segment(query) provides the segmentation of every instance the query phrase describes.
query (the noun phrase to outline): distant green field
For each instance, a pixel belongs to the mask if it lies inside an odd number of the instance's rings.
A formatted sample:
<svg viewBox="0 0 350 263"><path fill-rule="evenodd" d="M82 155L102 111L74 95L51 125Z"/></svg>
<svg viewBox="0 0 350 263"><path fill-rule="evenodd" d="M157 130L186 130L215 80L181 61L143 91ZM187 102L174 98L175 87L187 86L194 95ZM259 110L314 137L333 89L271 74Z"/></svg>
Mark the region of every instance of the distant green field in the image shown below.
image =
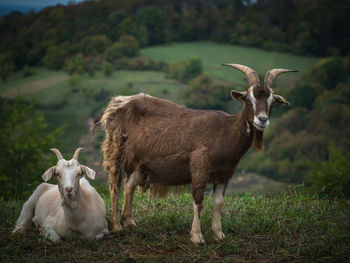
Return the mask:
<svg viewBox="0 0 350 263"><path fill-rule="evenodd" d="M221 64L228 63L243 64L252 68L257 71L257 73L264 76L267 71L272 68L283 68L296 69L300 73L287 75L283 76L283 79L289 79L294 80L303 74L311 65L315 64L318 58L297 56L292 54L268 51L260 49L214 43L210 42L196 42L192 43L175 44L164 46L159 46L147 48L141 50L141 55L150 57L156 60L161 60L169 62L175 62L192 57L197 57L202 60L204 68L204 73L212 75L233 82L244 83L244 75L236 70L230 68L222 67Z"/></svg>

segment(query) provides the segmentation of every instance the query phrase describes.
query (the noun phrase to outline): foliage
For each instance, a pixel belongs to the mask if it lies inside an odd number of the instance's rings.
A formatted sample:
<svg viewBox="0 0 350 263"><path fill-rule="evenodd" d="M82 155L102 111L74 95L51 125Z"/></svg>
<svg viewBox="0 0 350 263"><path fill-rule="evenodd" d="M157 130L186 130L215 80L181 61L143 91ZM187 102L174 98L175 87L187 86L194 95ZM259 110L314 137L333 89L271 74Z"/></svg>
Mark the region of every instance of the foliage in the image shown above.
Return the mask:
<svg viewBox="0 0 350 263"><path fill-rule="evenodd" d="M324 193L332 195L337 195L341 194L348 198L350 197L350 167L349 163L350 157L350 151L344 154L336 148L334 144L330 144L329 149L328 155L328 159L324 161L323 160L319 160L313 163L310 163L311 168L311 172L309 178L309 182L316 186L320 190Z"/></svg>
<svg viewBox="0 0 350 263"><path fill-rule="evenodd" d="M82 88L81 81L82 83L81 78L81 76L79 74L75 74L68 79L68 83L71 88L72 91L75 92L79 92Z"/></svg>
<svg viewBox="0 0 350 263"><path fill-rule="evenodd" d="M79 74L83 74L85 70L85 61L84 57L82 53L78 53L78 54L69 59L65 66L65 68L69 73L70 74L76 73Z"/></svg>
<svg viewBox="0 0 350 263"><path fill-rule="evenodd" d="M23 77L29 77L33 75L34 75L35 71L32 67L30 67L27 65L25 65L23 69Z"/></svg>
<svg viewBox="0 0 350 263"><path fill-rule="evenodd" d="M138 42L133 36L129 35L124 35L122 36L121 36L119 41L115 43L107 49L106 54L107 61L111 62L112 63L117 59L119 59L123 57L133 57L139 54L139 46Z"/></svg>
<svg viewBox="0 0 350 263"><path fill-rule="evenodd" d="M28 197L29 191L32 191L34 186L41 182L41 176L54 162L48 152L51 147L59 147L56 137L63 132L61 127L50 133L47 133L47 125L44 120L43 115L36 111L35 112L34 103L28 104L19 96L11 105L8 101L1 105L1 114L2 121L0 127L0 181L0 200L6 200L10 198L15 199L21 199L24 197Z"/></svg>
<svg viewBox="0 0 350 263"><path fill-rule="evenodd" d="M266 262L347 262L350 251L349 245L350 239L350 213L348 201L341 199L335 199L331 202L314 194L308 194L303 186L292 187L286 192L268 196L246 194L225 197L222 216L222 228L227 237L217 244L212 237L211 224L213 208L213 200L210 194L205 196L205 207L201 216L201 227L206 244L196 248L190 241L189 234L193 217L192 198L191 194L172 195L167 199L149 199L148 193L136 194L134 198L134 215L138 225L133 228L125 228L119 233L100 240L86 240L75 237L67 238L59 244L51 244L43 239L34 227L30 227L24 235L11 236L11 231L20 212L23 201L0 202L0 233L2 237L0 243L2 262L65 262L73 259L80 262L90 261L94 258L101 262L119 261L124 262ZM96 188L104 200L107 208L107 220L111 215L111 203L106 182L92 181Z"/></svg>
<svg viewBox="0 0 350 263"><path fill-rule="evenodd" d="M191 108L198 109L213 109L226 110L227 102L231 100L228 94L227 95L228 86L222 83L215 83L210 76L206 75L201 75L193 80L183 93L181 95L182 99L187 106Z"/></svg>
<svg viewBox="0 0 350 263"><path fill-rule="evenodd" d="M212 40L229 44L237 44L305 55L328 56L346 56L350 54L349 41L350 30L348 26L350 7L346 1L316 0L309 1L301 0L280 2L272 1L247 1L243 0L210 2L204 0L194 1L186 0L161 2L153 0L147 2L142 1L138 2L122 1L115 3L111 1L85 1L78 5L58 6L47 8L37 13L24 14L17 12L3 17L0 22L2 37L0 44L0 52L11 52L15 71L20 69L25 65L38 66L45 56L44 65L49 68L62 68L62 62L56 59L66 57L61 55L54 56L53 48L60 52L59 48L63 46L68 55L74 55L81 52L86 56L102 56L112 44L119 43L124 35L133 36L141 47L172 42L178 42L204 40ZM117 44L114 48L118 50L121 44ZM294 15L280 16L287 13Z"/></svg>
<svg viewBox="0 0 350 263"><path fill-rule="evenodd" d="M2 80L6 80L7 77L14 71L15 67L14 62L10 53L1 53L0 56L0 75L2 79Z"/></svg>
<svg viewBox="0 0 350 263"><path fill-rule="evenodd" d="M113 70L113 65L110 63L105 63L105 65L103 71L105 76L109 77L113 74L114 68Z"/></svg>
<svg viewBox="0 0 350 263"><path fill-rule="evenodd" d="M81 44L80 50L86 55L97 55L103 53L111 44L111 42L106 35L100 34L99 35L89 36L86 37L81 41L80 46Z"/></svg>
<svg viewBox="0 0 350 263"><path fill-rule="evenodd" d="M44 57L43 58L43 63L46 68L51 69L57 70L62 68L64 64L65 54L66 56L66 51L62 48L58 46L50 46L47 51Z"/></svg>
<svg viewBox="0 0 350 263"><path fill-rule="evenodd" d="M185 83L187 83L191 80L200 75L203 71L203 67L202 62L200 58L189 58L189 59L181 61L177 63L172 64L169 68L169 77L177 79Z"/></svg>
<svg viewBox="0 0 350 263"><path fill-rule="evenodd" d="M144 57L127 58L125 57L114 61L114 66L116 70L126 69L129 70L149 70L166 72L169 71L169 63L161 61L154 60L148 57L142 56Z"/></svg>

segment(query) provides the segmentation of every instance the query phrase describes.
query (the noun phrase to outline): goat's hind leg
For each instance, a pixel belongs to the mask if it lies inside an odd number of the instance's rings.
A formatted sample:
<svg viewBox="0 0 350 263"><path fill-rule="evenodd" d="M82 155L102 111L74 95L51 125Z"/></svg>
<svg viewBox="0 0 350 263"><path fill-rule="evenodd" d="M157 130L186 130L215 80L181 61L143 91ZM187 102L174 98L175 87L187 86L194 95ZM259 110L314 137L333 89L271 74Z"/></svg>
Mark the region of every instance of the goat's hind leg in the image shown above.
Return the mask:
<svg viewBox="0 0 350 263"><path fill-rule="evenodd" d="M12 230L12 234L16 234L23 233L27 227L28 227L32 224L32 220L34 216L34 214L36 203L40 197L42 193L48 189L48 184L42 183L44 184L39 185L33 193L29 198L24 204L21 211L20 215L16 223L16 225L13 231Z"/></svg>
<svg viewBox="0 0 350 263"><path fill-rule="evenodd" d="M139 174L139 172L135 171L131 174L132 175L126 177L124 183L124 204L123 206L122 217L124 221L124 227L131 226L136 226L135 220L134 220L132 215L133 205L133 199L135 188L136 188Z"/></svg>
<svg viewBox="0 0 350 263"><path fill-rule="evenodd" d="M109 191L110 189L110 195L112 203L112 211L111 220L112 228L111 232L115 233L121 231L122 227L120 223L119 205L119 201L121 189L121 175L119 171L118 170L118 174L113 174L109 176L110 180Z"/></svg>
<svg viewBox="0 0 350 263"><path fill-rule="evenodd" d="M224 201L224 195L227 185L228 184L214 184L213 190L213 194L214 208L212 226L213 236L216 241L219 241L225 237L224 233L222 232L221 219L221 211Z"/></svg>

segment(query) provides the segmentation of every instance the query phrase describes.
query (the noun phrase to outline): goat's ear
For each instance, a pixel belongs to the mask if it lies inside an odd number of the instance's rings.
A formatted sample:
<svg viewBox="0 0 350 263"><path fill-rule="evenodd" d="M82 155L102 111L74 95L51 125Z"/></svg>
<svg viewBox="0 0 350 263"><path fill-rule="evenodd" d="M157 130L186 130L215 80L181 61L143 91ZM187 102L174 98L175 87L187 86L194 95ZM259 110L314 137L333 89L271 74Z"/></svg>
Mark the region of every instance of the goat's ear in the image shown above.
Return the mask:
<svg viewBox="0 0 350 263"><path fill-rule="evenodd" d="M247 92L241 92L233 90L231 90L231 94L232 98L237 100L239 101L248 99L247 98Z"/></svg>
<svg viewBox="0 0 350 263"><path fill-rule="evenodd" d="M83 175L86 175L89 179L94 180L95 178L95 176L96 172L90 168L86 166L82 165L81 166L81 170Z"/></svg>
<svg viewBox="0 0 350 263"><path fill-rule="evenodd" d="M54 166L50 168L42 175L43 180L46 182L51 179L51 177L55 174L56 166Z"/></svg>
<svg viewBox="0 0 350 263"><path fill-rule="evenodd" d="M289 106L290 104L285 98L279 95L276 95L275 93L274 98L274 102L276 103L280 103L285 104Z"/></svg>

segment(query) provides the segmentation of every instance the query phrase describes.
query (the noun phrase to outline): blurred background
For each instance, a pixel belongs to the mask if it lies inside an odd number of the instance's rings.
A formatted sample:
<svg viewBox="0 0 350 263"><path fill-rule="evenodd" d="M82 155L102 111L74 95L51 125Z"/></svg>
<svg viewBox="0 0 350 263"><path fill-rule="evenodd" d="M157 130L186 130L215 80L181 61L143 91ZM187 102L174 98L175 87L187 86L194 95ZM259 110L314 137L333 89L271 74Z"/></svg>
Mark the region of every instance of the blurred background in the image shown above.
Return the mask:
<svg viewBox="0 0 350 263"><path fill-rule="evenodd" d="M264 137L265 152L259 153L252 148L241 161L228 192L272 192L281 190L290 184L302 184L322 193L330 193L350 197L349 153L350 137L350 15L350 1L312 0L257 0L221 0L215 1L199 0L63 1L0 1L0 200L27 197L40 182L45 170L56 163L56 157L48 150L52 147L60 149L66 159L70 159L76 147L84 147L85 151L80 156L80 161L96 170L101 182L105 183L100 146L104 136L103 131L94 136L90 133L90 124L106 107L111 97L143 92L197 109L219 109L235 115L243 105L231 99L229 89L245 90L247 85L243 74L233 69L221 67L222 62L243 64L255 69L262 80L270 68L288 68L300 71L280 76L272 88L291 102L291 107L274 106L271 124Z"/></svg>

